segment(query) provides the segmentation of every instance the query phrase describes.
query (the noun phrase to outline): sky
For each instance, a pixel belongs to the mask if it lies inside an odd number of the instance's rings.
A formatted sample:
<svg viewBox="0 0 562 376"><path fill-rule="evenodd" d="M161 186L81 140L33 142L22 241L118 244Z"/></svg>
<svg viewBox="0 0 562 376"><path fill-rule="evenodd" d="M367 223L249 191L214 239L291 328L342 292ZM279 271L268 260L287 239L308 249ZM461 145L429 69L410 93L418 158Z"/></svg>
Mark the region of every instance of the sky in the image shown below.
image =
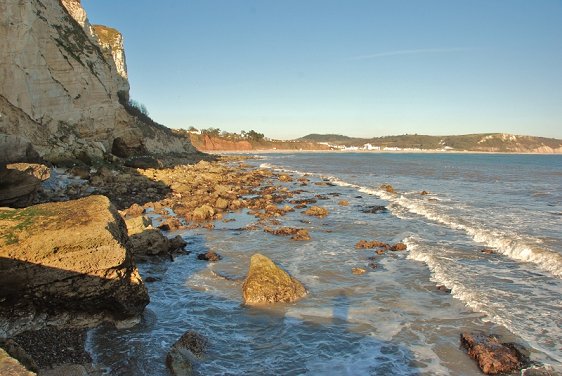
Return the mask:
<svg viewBox="0 0 562 376"><path fill-rule="evenodd" d="M153 119L171 128L218 128L230 132L253 129L273 138L292 139L312 133L332 133L358 137L411 134L450 135L496 132L562 138L562 0L456 0L277 0L118 0L81 0L91 23L114 27L123 33L132 98L146 106Z"/></svg>

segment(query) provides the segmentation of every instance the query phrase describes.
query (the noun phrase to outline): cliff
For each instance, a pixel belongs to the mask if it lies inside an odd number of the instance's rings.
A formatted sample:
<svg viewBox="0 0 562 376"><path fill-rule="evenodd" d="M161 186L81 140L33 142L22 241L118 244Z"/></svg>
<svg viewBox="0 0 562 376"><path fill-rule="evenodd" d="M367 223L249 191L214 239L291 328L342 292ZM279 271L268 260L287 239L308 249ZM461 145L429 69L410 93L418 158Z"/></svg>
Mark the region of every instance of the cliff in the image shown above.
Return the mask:
<svg viewBox="0 0 562 376"><path fill-rule="evenodd" d="M202 152L225 151L239 151L262 150L330 150L328 146L312 142L303 142L272 140L264 140L230 139L223 137L211 136L203 134L189 134L192 145ZM179 134L184 134L180 130L175 131Z"/></svg>
<svg viewBox="0 0 562 376"><path fill-rule="evenodd" d="M189 153L196 151L187 139L174 136L169 129L141 116L128 105L128 85L122 35L114 29L101 26L91 26L79 0L5 0L0 3L0 84L0 133L19 136L30 141L39 154L47 160L56 161L79 159L88 161L105 158L112 153L121 157L136 155Z"/></svg>

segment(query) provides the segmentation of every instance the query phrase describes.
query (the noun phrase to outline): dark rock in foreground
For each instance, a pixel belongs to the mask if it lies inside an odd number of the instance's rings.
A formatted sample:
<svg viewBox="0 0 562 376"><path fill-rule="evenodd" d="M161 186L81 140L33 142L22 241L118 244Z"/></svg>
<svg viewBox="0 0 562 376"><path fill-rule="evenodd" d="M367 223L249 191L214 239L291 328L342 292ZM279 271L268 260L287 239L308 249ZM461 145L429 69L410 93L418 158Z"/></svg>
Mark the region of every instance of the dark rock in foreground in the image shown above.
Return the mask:
<svg viewBox="0 0 562 376"><path fill-rule="evenodd" d="M497 337L491 335L487 336L483 334L473 334L465 332L460 335L461 346L467 350L468 354L471 358L475 359L483 373L488 374L494 374L507 373L522 369L529 363L527 356L523 354L516 344L508 343L500 343Z"/></svg>
<svg viewBox="0 0 562 376"><path fill-rule="evenodd" d="M185 376L193 374L193 362L194 360L203 358L208 347L208 341L204 337L197 333L192 331L189 331L184 334L180 338L172 347L166 358L166 365L174 376Z"/></svg>
<svg viewBox="0 0 562 376"><path fill-rule="evenodd" d="M251 258L249 270L243 285L243 296L244 304L252 305L267 304L279 302L292 302L306 295L307 291L301 283L276 265L268 258L260 254L254 254Z"/></svg>

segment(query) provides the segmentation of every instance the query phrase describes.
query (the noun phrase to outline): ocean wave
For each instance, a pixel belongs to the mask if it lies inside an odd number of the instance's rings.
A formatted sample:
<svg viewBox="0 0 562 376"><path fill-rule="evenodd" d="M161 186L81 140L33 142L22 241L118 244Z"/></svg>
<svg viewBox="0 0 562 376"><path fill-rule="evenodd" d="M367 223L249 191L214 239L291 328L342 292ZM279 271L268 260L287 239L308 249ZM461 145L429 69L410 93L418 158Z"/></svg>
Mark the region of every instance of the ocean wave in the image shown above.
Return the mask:
<svg viewBox="0 0 562 376"><path fill-rule="evenodd" d="M532 263L557 277L562 277L562 255L553 251L544 248L540 248L529 243L540 243L530 238L527 241L519 239L514 235L503 233L500 231L484 228L484 224L480 225L473 223L464 223L462 219L452 217L446 214L437 212L434 208L428 208L424 204L402 196L395 197L383 191L379 191L379 195L388 200L407 208L410 212L447 226L453 229L462 230L472 237L475 242L483 243L487 246L495 249L500 253L514 260Z"/></svg>
<svg viewBox="0 0 562 376"><path fill-rule="evenodd" d="M362 193L376 196L406 209L411 213L419 215L453 229L464 231L476 242L481 243L514 260L532 263L544 270L559 278L562 278L562 254L545 248L540 248L535 245L541 242L534 239L522 240L511 234L504 233L486 228L486 224L468 223L462 220L438 211L434 205L430 208L422 201L409 198L401 194L394 194L378 188L371 188L348 182L333 176L287 169L265 163L259 167L269 168L289 173L322 177L339 186L355 189ZM402 214L390 207L391 211L402 218ZM441 200L433 196L437 203L449 200Z"/></svg>

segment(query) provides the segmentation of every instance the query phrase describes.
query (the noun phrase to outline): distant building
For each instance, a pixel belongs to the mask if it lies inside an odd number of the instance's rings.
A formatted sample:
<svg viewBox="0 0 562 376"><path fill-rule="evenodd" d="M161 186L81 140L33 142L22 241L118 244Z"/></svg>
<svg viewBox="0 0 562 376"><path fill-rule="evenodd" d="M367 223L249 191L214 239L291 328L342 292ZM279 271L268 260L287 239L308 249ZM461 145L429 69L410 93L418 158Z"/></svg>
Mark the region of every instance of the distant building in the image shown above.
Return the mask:
<svg viewBox="0 0 562 376"><path fill-rule="evenodd" d="M368 143L363 145L362 149L367 150L381 150L381 147L379 146L373 146L372 144Z"/></svg>

